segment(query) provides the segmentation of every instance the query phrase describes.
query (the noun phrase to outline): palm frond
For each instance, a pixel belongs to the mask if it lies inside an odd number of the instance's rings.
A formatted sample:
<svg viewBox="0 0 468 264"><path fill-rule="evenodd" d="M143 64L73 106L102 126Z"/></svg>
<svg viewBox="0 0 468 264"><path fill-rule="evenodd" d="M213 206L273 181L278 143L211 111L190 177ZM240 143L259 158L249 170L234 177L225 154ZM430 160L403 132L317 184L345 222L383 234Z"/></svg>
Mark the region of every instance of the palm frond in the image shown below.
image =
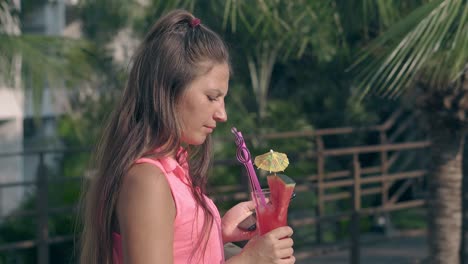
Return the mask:
<svg viewBox="0 0 468 264"><path fill-rule="evenodd" d="M323 51L334 51L323 46L327 45L334 46L334 36L329 32L337 32L333 30L329 31L331 25L335 26L334 9L329 6L318 2L302 1L271 1L257 0L253 1L239 0L229 0L225 2L224 11L223 26L226 30L228 28L235 33L239 28L248 33L240 36L244 41L253 43L254 45L266 41L273 45L279 46L281 44L285 46L279 47L279 58L284 60L291 56L299 58L308 52L321 50L320 54L327 54Z"/></svg>
<svg viewBox="0 0 468 264"><path fill-rule="evenodd" d="M357 57L356 62L348 69L356 74L357 90L361 98L371 92L390 97L398 96L414 81L417 76L423 76L425 72L431 72L429 83L433 87L448 86L448 82L453 82L463 70L468 60L466 52L467 35L466 31L467 7L463 0L445 0L441 1L431 1L416 10L375 41ZM439 59L438 63L430 63L435 58ZM439 82L445 80L445 84Z"/></svg>
<svg viewBox="0 0 468 264"><path fill-rule="evenodd" d="M23 78L23 89L30 89L33 95L34 107L35 110L40 109L40 105L42 93L45 87L56 88L63 88L77 83L86 81L95 74L92 64L92 59L89 52L90 48L89 43L83 41L67 39L59 37L44 36L38 35L24 35L16 36L0 34L0 60L2 67L0 73L0 77L8 87L13 87L12 83L15 66L15 58L21 58L21 74Z"/></svg>

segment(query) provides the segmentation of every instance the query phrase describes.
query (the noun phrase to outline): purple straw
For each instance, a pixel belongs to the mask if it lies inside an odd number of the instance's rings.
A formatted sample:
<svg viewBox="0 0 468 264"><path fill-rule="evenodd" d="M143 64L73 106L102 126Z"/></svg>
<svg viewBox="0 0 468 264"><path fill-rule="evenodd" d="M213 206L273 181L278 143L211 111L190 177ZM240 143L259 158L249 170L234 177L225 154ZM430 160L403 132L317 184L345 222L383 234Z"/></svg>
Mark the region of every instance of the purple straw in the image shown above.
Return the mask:
<svg viewBox="0 0 468 264"><path fill-rule="evenodd" d="M251 156L249 151L246 146L245 141L243 137L241 132L234 127L230 130L236 137L235 141L237 146L237 151L236 156L239 162L241 162L246 168L250 182L251 188L254 193L254 198L259 193L261 204L262 206L266 206L266 200L264 194L263 194L256 174L251 160Z"/></svg>

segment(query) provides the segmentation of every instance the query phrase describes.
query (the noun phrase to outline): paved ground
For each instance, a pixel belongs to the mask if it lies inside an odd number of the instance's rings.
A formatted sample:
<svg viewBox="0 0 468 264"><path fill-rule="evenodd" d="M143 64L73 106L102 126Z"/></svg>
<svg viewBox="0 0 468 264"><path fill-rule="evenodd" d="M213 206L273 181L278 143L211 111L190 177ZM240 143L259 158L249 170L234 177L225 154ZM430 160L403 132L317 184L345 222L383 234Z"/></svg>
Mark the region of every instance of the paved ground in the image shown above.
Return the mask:
<svg viewBox="0 0 468 264"><path fill-rule="evenodd" d="M374 242L363 243L362 247L360 264L421 264L427 254L426 243L426 237L423 235L413 235L406 237L397 237L390 240L377 240ZM349 250L345 249L333 252L321 256L305 257L309 254L306 250L300 251L295 254L297 259L296 264L349 264Z"/></svg>

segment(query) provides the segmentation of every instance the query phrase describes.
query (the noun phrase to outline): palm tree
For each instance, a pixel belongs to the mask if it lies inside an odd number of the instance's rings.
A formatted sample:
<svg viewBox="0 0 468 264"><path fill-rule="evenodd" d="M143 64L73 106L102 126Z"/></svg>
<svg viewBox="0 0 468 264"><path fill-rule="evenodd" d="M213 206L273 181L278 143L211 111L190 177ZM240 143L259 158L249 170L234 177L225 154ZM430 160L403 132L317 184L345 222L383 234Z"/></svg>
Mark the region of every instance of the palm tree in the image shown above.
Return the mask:
<svg viewBox="0 0 468 264"><path fill-rule="evenodd" d="M402 95L425 115L430 138L432 142L430 157L431 161L428 175L429 187L427 201L428 219L429 263L460 263L459 253L461 240L462 214L461 197L463 144L466 134L467 120L465 115L468 108L468 9L467 0L435 0L433 1L405 1L421 5L370 43L358 57L351 69L356 76L355 94L361 98L371 93L393 98ZM389 1L384 5L392 5ZM378 10L386 10L384 6Z"/></svg>

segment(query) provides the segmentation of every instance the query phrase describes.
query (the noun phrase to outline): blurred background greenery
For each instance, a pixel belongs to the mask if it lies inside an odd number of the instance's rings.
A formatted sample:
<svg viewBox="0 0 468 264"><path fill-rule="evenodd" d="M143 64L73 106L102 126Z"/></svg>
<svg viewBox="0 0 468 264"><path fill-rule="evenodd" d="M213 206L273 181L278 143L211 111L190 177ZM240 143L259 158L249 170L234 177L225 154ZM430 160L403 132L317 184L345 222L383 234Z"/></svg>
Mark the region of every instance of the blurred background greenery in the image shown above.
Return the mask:
<svg viewBox="0 0 468 264"><path fill-rule="evenodd" d="M230 130L233 125L248 135L256 135L249 141L251 153L255 156L272 148L289 154L292 161L287 173L299 181L316 170L316 163L296 158L314 148L314 141L304 138L285 140L264 139L262 135L275 132L302 131L336 127L360 127L384 123L397 109L424 114L414 124L421 138L428 137L425 128L438 129L448 126L464 134L465 110L467 48L466 1L446 0L377 1L363 0L309 1L185 0L89 0L65 1L67 26L79 21L80 34L67 36L37 34L28 26L38 10L57 1L37 0L0 0L0 52L1 80L8 87L16 87L12 74L17 56L21 56L22 89L31 91L36 119L30 124L36 131L41 129L41 111L44 87L66 87L68 102L66 112L56 117L57 141L65 148L93 148L103 124L124 85L132 49L158 17L169 10L177 8L189 9L206 24L222 35L230 47L234 73L226 103L229 121L219 126L215 134L215 160L233 159L235 146ZM59 165L49 169L50 177L82 177L89 168L90 151L61 155L56 161ZM0 221L0 243L30 238L35 236L34 218L18 219L13 216ZM49 204L58 206L76 205L81 185L78 180L64 185L49 187ZM229 166L215 166L209 182L211 186L244 184L240 163ZM391 216L396 228L425 228L425 215L414 211L400 211ZM326 142L327 148L376 144L377 137L367 134L328 138ZM57 215L49 217L49 235L67 235L75 232L75 215ZM51 246L50 263L67 263L75 261L73 242ZM22 252L0 252L0 263L34 263L36 251L31 249ZM326 234L326 240L334 241L347 236L347 221L336 224L343 231ZM328 164L327 170L347 169L350 161L337 159ZM295 206L312 207L315 195L305 193ZM22 209L34 208L35 195L33 191L21 204ZM331 212L349 208L349 204L341 204L325 209ZM372 229L372 218L362 219L363 230ZM427 117L441 121L441 126L428 126ZM222 212L232 203L219 203ZM363 158L364 165L371 165L376 161ZM37 145L44 147L44 139L38 139ZM303 230L304 237L312 230Z"/></svg>

